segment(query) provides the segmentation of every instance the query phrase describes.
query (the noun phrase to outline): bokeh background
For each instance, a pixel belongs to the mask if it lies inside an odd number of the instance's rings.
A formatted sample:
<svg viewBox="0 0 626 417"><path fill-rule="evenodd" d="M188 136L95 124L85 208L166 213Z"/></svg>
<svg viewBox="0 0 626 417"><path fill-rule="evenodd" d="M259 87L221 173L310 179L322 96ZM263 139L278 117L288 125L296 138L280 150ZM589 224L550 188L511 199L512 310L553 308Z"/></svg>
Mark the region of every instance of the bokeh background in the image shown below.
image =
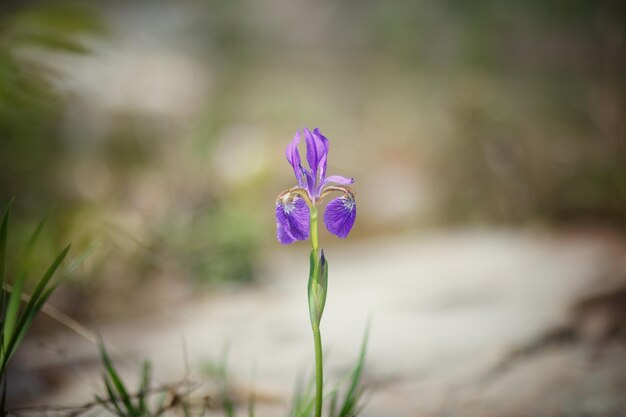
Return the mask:
<svg viewBox="0 0 626 417"><path fill-rule="evenodd" d="M283 247L275 241L274 197L295 182L283 150L297 129L319 127L331 141L329 172L356 178L358 220L350 237L343 242L323 231L322 244L339 265L334 280L364 273L362 292L351 286L329 299L346 310L330 310L328 347L338 346L336 369L350 365L341 358L357 352L367 315L373 315L370 384L374 389L368 415L452 415L460 407L469 413L495 401L504 408L487 407L493 415L623 415L626 385L625 352L626 282L624 240L626 221L626 7L622 1L424 1L402 2L352 1L109 1L77 2L4 0L0 6L0 203L15 197L11 247L20 247L40 219L49 218L33 270L43 267L65 242L72 241L74 257L89 255L62 284L50 303L89 329L109 337L125 358L158 357L160 322L185 310L184 321L167 329L178 338L190 322L215 329L210 340L189 350L210 357L232 341L230 360L244 387L257 361L256 386L287 402L290 392L280 382L306 368L309 346L305 296L306 244ZM15 370L15 403L85 402L90 396L70 389L86 379L98 349L75 339L63 325L44 316L36 325ZM532 382L507 376L477 393L458 394L459 386L475 388L479 382L447 371L447 355L430 362L408 341L412 336L439 352L458 345L458 358L487 357L465 367L478 375L490 374L493 363L518 362L516 352L539 346L539 360L520 364L523 375L539 375L544 368L570 369L557 400L544 389L556 380ZM504 294L517 294L523 285L526 305L513 322L503 318L499 329L535 323L521 337L489 339L478 349L469 330L491 325L482 315L471 323L463 312L452 323L426 322L432 299L443 316L460 305L495 301L505 309L511 305ZM303 328L292 337L252 330L241 323L281 324L264 318L268 303L296 305L281 311L286 328ZM274 350L272 343L289 349L294 367L262 354ZM547 358L541 347L563 339L569 344ZM411 364L405 374L393 362L400 351ZM398 317L393 296L401 293L408 307ZM534 322L527 313L547 308L555 308ZM257 355L237 348L237 343L258 348ZM485 317L500 316L496 306ZM528 398L539 407L528 412ZM572 337L549 338L560 331ZM595 315L584 318L590 304Z"/></svg>

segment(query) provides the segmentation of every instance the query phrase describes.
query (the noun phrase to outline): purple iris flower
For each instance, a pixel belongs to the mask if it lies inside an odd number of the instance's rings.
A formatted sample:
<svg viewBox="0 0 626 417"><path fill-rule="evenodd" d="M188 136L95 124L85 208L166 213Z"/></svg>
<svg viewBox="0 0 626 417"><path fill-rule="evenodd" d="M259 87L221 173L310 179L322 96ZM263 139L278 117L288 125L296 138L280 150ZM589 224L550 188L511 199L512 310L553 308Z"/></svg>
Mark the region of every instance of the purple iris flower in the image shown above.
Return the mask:
<svg viewBox="0 0 626 417"><path fill-rule="evenodd" d="M276 202L276 213L277 237L280 243L288 244L298 240L305 240L309 238L310 220L310 208L316 206L321 203L326 195L334 191L340 192L342 195L329 202L324 213L324 222L329 231L341 238L346 238L354 224L356 216L356 205L353 190L347 186L353 183L354 179L335 175L326 177L327 159L329 148L329 141L317 128L311 131L305 127L303 133L306 144L306 158L309 169L302 166L298 146L302 134L298 131L286 149L286 156L294 171L298 185L280 194Z"/></svg>

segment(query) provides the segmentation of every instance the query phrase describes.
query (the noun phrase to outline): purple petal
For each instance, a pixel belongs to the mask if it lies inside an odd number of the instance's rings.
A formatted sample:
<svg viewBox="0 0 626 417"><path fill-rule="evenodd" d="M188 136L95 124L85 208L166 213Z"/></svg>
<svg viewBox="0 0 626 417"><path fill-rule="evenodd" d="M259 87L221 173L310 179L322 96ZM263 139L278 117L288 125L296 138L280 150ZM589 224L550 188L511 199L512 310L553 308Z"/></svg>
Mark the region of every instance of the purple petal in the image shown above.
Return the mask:
<svg viewBox="0 0 626 417"><path fill-rule="evenodd" d="M289 234L285 228L284 224L278 219L278 210L277 212L277 219L276 223L277 229L277 237L278 241L282 244L289 244L295 241L295 239L290 235ZM278 209L278 204L277 206L277 211Z"/></svg>
<svg viewBox="0 0 626 417"><path fill-rule="evenodd" d="M307 151L306 152L307 160L314 178L318 176L318 171L322 171L325 172L326 168L326 160L325 156L327 155L329 146L328 143L328 139L323 136L319 131L319 129L315 129L312 133L309 129L305 128L304 131Z"/></svg>
<svg viewBox="0 0 626 417"><path fill-rule="evenodd" d="M324 184L329 183L335 183L341 185L349 185L353 183L354 183L354 178L347 178L342 176L336 175L335 175L327 177L324 181Z"/></svg>
<svg viewBox="0 0 626 417"><path fill-rule="evenodd" d="M317 195L315 187L315 178L312 173L311 173L305 169L303 169L305 173L306 181L306 188L311 199L313 200L315 199Z"/></svg>
<svg viewBox="0 0 626 417"><path fill-rule="evenodd" d="M354 224L356 216L356 206L354 198L351 196L345 195L332 200L327 206L324 215L324 220L327 230L343 239L347 237Z"/></svg>
<svg viewBox="0 0 626 417"><path fill-rule="evenodd" d="M317 135L320 138L324 148L323 155L318 164L319 176L319 182L320 184L324 181L327 165L327 157L329 150L329 140L320 132L319 128L315 128L313 133Z"/></svg>
<svg viewBox="0 0 626 417"><path fill-rule="evenodd" d="M300 141L300 133L301 132L297 131L293 138L291 143L287 146L286 151L286 158L293 168L296 177L300 186L303 186L302 177L303 174L302 171L300 155L298 149L298 145Z"/></svg>
<svg viewBox="0 0 626 417"><path fill-rule="evenodd" d="M297 196L292 198L288 196L276 203L276 214L277 236L278 241L283 244L289 244L296 240L304 240L308 239L309 233L309 222L310 220L309 209L303 198Z"/></svg>
<svg viewBox="0 0 626 417"><path fill-rule="evenodd" d="M327 161L327 154L325 154L320 162L319 166L318 181L318 185L316 190L316 194L318 194L325 183L325 176Z"/></svg>

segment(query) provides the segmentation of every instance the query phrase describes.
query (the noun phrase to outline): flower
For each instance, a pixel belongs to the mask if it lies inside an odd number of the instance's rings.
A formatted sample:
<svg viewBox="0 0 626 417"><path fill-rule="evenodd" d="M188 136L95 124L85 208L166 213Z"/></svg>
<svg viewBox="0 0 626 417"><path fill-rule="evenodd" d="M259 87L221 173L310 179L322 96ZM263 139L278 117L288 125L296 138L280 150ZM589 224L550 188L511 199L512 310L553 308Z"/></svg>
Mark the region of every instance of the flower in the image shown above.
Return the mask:
<svg viewBox="0 0 626 417"><path fill-rule="evenodd" d="M306 148L306 158L309 169L302 166L298 145L302 134L298 131L286 149L286 157L293 169L298 185L280 194L276 201L276 214L277 236L278 241L283 244L289 244L297 240L305 240L309 238L310 219L311 209L319 205L330 192L340 192L342 195L328 203L324 215L324 222L329 231L341 238L346 238L354 224L356 216L356 205L353 190L347 186L353 183L354 179L335 175L326 177L327 160L329 148L329 141L317 128L312 131L304 127L303 132Z"/></svg>

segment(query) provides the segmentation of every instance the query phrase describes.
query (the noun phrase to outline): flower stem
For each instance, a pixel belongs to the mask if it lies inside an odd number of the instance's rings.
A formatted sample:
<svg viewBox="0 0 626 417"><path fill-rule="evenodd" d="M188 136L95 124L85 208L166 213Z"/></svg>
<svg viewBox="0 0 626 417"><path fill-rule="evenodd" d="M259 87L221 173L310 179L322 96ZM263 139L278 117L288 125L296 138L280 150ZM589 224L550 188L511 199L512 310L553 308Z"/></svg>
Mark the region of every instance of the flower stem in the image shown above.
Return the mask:
<svg viewBox="0 0 626 417"><path fill-rule="evenodd" d="M319 327L315 328L314 326L313 330L315 350L316 372L316 390L315 413L315 417L321 417L322 410L323 394L323 368L322 347L321 336L320 332Z"/></svg>
<svg viewBox="0 0 626 417"><path fill-rule="evenodd" d="M317 212L317 208L313 205L310 209L310 230L312 249L314 250L317 260L318 246L318 227L317 223L318 217Z"/></svg>
<svg viewBox="0 0 626 417"><path fill-rule="evenodd" d="M311 323L313 332L315 353L316 387L315 410L315 417L321 417L323 400L323 361L321 335L320 331L321 313L316 317L311 316ZM317 208L314 206L310 208L310 232L312 248L314 253L313 274L314 280L313 287L317 292L320 263L318 252L318 239Z"/></svg>

